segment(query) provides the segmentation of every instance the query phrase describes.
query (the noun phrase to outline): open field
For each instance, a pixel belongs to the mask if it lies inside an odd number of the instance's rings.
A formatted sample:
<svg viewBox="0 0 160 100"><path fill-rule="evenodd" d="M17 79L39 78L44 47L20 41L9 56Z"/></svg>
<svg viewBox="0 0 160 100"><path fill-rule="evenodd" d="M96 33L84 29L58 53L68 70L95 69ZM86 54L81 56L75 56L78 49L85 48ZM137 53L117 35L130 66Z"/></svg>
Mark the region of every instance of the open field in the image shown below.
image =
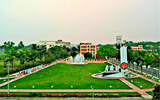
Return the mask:
<svg viewBox="0 0 160 100"><path fill-rule="evenodd" d="M126 80L130 82L139 88L142 89L146 89L153 88L154 84L143 79L139 77L139 78L128 79ZM141 86L142 86L142 87L141 88Z"/></svg>
<svg viewBox="0 0 160 100"><path fill-rule="evenodd" d="M0 84L1 84L8 81L8 79L0 79ZM9 78L9 80L15 79L13 78Z"/></svg>
<svg viewBox="0 0 160 100"><path fill-rule="evenodd" d="M131 89L128 86L119 80L117 79L96 79L91 77L91 74L95 73L99 73L99 71L104 71L105 67L107 64L108 63L102 64L91 64L91 63L87 65L70 65L62 63L59 63L57 64L45 69L38 72L30 75L21 79L10 84L10 88L14 90L14 86L16 86L16 89L33 89L32 86L34 86L34 89L91 89L91 85L95 86L94 87L94 89ZM7 89L7 86L4 86L0 88L3 89ZM53 86L53 88L50 87ZM73 88L70 87L73 86ZM113 87L110 87L111 86Z"/></svg>
<svg viewBox="0 0 160 100"><path fill-rule="evenodd" d="M113 94L111 95L115 94L122 95L126 95L131 94L129 95L140 94L137 92L94 92L94 94L108 94L106 95ZM41 94L93 94L93 92L41 92ZM10 92L10 94L30 94L30 92ZM5 93L7 92L0 92L0 94ZM34 93L35 93L35 92L34 91Z"/></svg>

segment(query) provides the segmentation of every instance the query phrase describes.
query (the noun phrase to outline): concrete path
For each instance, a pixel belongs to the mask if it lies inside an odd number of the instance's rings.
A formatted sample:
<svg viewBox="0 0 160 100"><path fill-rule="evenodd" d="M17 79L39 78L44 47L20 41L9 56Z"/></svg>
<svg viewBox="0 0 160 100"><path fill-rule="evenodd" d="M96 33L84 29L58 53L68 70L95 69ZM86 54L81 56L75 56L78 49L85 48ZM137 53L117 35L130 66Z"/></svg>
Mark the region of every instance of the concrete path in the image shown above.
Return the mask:
<svg viewBox="0 0 160 100"><path fill-rule="evenodd" d="M144 95L148 95L146 92L140 89L128 81L124 78L119 78L119 80L120 80L124 83L130 87L134 90L138 92L139 94Z"/></svg>
<svg viewBox="0 0 160 100"><path fill-rule="evenodd" d="M146 93L147 92L143 90L138 88L138 87L134 85L128 81L124 78L119 78L119 80L120 80L127 85L140 94L143 98L147 99L151 99L152 97L152 96Z"/></svg>

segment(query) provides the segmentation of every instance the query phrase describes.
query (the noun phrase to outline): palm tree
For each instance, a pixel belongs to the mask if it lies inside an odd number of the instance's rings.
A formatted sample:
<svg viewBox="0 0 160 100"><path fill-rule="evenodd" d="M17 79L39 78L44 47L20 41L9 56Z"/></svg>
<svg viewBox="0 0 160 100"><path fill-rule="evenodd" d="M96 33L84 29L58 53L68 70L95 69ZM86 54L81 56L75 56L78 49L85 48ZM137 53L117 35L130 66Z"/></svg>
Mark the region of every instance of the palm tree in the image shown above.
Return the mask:
<svg viewBox="0 0 160 100"><path fill-rule="evenodd" d="M140 55L139 59L140 65L139 65L141 68L141 75L142 73L142 66L146 63L144 63L143 59L146 54L146 52L142 50L143 51L139 51L139 57Z"/></svg>
<svg viewBox="0 0 160 100"><path fill-rule="evenodd" d="M128 63L130 64L134 62L134 53L132 49L127 49L127 55ZM133 66L134 66L134 65L133 64Z"/></svg>
<svg viewBox="0 0 160 100"><path fill-rule="evenodd" d="M12 70L11 72L13 72L13 63L16 58L16 56L18 49L17 47L12 47L9 52L8 55L10 55L11 58Z"/></svg>
<svg viewBox="0 0 160 100"><path fill-rule="evenodd" d="M5 52L6 54L4 58L4 69L6 66L6 62L10 61L12 64L12 70L11 70L13 73L13 61L15 58L15 54L17 51L17 47L14 47L14 44L16 44L10 41L7 42L4 42L4 44L0 46L1 49L5 49Z"/></svg>
<svg viewBox="0 0 160 100"><path fill-rule="evenodd" d="M21 61L20 62L19 71L19 73L21 68L25 63L25 58L26 60L25 56L26 58L25 50L23 48L21 51L17 52L16 56L17 60Z"/></svg>
<svg viewBox="0 0 160 100"><path fill-rule="evenodd" d="M43 45L39 46L38 47L37 52L38 50L37 55L41 62L42 62L42 60L45 56L46 58L47 52L46 46Z"/></svg>
<svg viewBox="0 0 160 100"><path fill-rule="evenodd" d="M134 59L137 65L137 70L138 72L138 68L140 61L140 56L138 52L139 51L135 51L135 55L134 56L135 58Z"/></svg>

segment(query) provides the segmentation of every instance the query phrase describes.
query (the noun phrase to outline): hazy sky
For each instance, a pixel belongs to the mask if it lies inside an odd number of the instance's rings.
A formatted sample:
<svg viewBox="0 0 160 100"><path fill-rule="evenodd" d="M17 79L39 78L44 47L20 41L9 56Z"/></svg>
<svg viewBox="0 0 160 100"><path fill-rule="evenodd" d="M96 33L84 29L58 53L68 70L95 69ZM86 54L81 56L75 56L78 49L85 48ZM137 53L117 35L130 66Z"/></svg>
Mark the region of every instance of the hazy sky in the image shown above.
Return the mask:
<svg viewBox="0 0 160 100"><path fill-rule="evenodd" d="M160 28L159 24L160 22L159 18L160 10L160 4L159 0L0 0L0 45L4 43L4 41L12 41L16 43L20 41L24 41L24 44L28 44L35 43L41 40L45 40L54 41L60 39L65 41L69 41L72 43L89 42L99 44L116 43L116 35L121 35L123 40L131 40L135 42L142 41L160 41Z"/></svg>

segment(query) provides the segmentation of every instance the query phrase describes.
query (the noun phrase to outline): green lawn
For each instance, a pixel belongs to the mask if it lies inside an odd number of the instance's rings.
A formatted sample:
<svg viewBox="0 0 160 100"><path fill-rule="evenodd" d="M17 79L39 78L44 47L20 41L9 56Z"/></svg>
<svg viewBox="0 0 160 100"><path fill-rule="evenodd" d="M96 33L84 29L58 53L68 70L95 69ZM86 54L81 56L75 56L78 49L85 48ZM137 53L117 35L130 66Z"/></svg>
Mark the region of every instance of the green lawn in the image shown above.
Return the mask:
<svg viewBox="0 0 160 100"><path fill-rule="evenodd" d="M9 79L0 79L0 84L1 84L8 81L8 80ZM15 78L10 78L9 81L10 79L11 80Z"/></svg>
<svg viewBox="0 0 160 100"><path fill-rule="evenodd" d="M14 82L10 84L10 88L13 89L15 85L17 89L33 89L32 86L34 86L34 89L91 89L91 85L93 85L95 90L96 89L129 89L131 88L129 87L119 80L117 79L99 79L93 78L92 79L91 74L97 73L99 73L99 71L104 71L105 67L108 64L90 64L92 63L85 65L70 65L62 63L59 63L57 64L45 69L38 72L30 75ZM0 88L3 89L7 89L7 86L4 86ZM110 84L112 87L110 88ZM53 86L53 88L50 87ZM73 88L70 87L73 86ZM90 74L88 73L92 73Z"/></svg>
<svg viewBox="0 0 160 100"><path fill-rule="evenodd" d="M112 94L125 95L131 94L129 95L140 94L137 92L94 92L94 94L109 94L107 95L111 94L114 95ZM93 94L93 92L41 92L41 94ZM30 92L10 92L10 94L30 94ZM0 94L4 93L8 93L6 92L0 92ZM35 92L34 91L34 93L35 93Z"/></svg>
<svg viewBox="0 0 160 100"><path fill-rule="evenodd" d="M146 92L150 95L153 95L155 93L153 92Z"/></svg>
<svg viewBox="0 0 160 100"><path fill-rule="evenodd" d="M146 89L153 88L154 84L143 79L139 77L139 78L128 79L126 80L130 82L139 88L142 89ZM141 88L141 86L142 86L142 87Z"/></svg>

